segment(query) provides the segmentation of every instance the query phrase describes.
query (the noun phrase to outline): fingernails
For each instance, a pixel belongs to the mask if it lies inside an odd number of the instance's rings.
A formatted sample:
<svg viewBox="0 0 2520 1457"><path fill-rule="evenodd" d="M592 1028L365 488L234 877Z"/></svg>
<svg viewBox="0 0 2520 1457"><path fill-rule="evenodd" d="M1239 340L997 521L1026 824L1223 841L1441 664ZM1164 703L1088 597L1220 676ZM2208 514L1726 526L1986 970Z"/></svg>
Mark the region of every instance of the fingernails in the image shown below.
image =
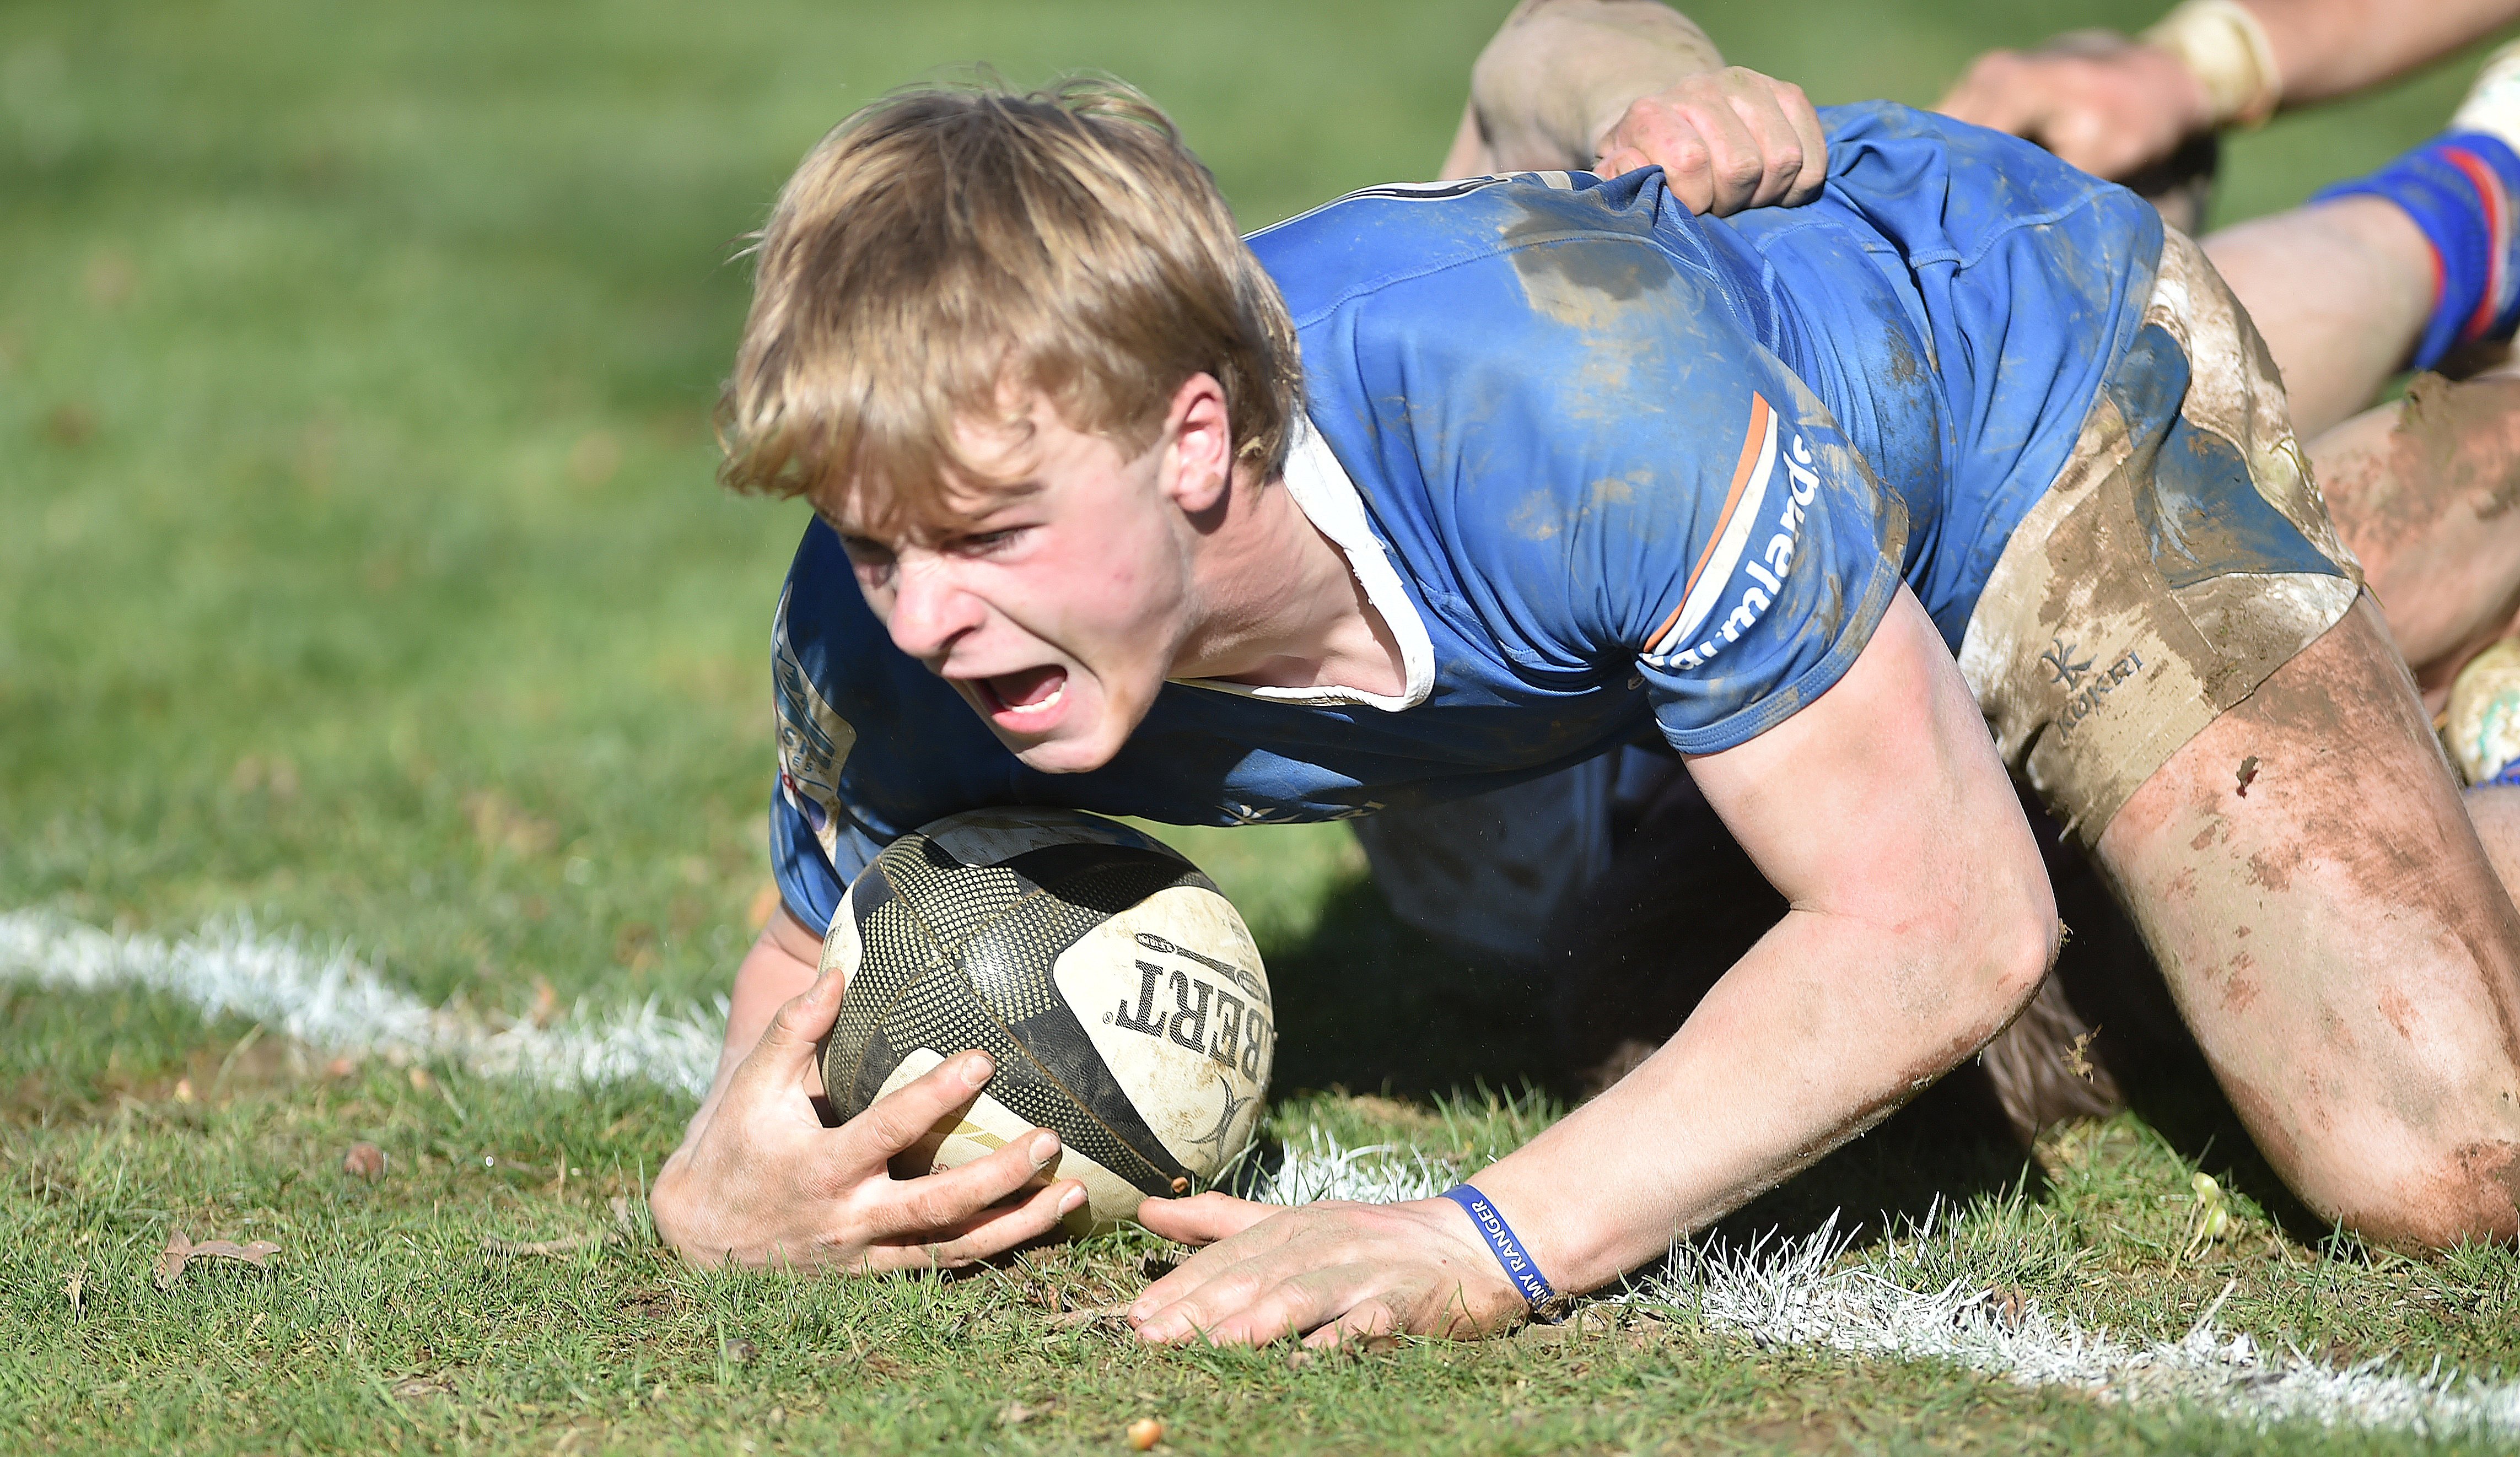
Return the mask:
<svg viewBox="0 0 2520 1457"><path fill-rule="evenodd" d="M1036 1170L1047 1169L1060 1157L1060 1141L1056 1133L1046 1130L1034 1138L1030 1145L1030 1154Z"/></svg>
<svg viewBox="0 0 2520 1457"><path fill-rule="evenodd" d="M1058 1204L1058 1214L1063 1217L1076 1212L1086 1204L1089 1195L1081 1184L1067 1191Z"/></svg>
<svg viewBox="0 0 2520 1457"><path fill-rule="evenodd" d="M992 1076L994 1071L993 1062L986 1053L974 1051L964 1058L959 1071L961 1077L968 1085L975 1089L984 1086Z"/></svg>

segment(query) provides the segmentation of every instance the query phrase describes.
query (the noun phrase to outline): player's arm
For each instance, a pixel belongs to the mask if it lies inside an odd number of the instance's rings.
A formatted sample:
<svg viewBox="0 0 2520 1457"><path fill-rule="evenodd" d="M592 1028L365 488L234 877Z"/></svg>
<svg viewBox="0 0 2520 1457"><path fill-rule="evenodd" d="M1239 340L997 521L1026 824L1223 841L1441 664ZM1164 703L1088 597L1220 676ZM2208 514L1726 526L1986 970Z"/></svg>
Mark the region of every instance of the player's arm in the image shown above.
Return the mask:
<svg viewBox="0 0 2520 1457"><path fill-rule="evenodd" d="M1657 0L1522 0L1473 65L1471 96L1441 175L1450 178L1517 170L1593 170L1612 175L1651 163L1665 167L1676 193L1700 214L1726 215L1749 206L1801 202L1818 193L1825 174L1825 146L1816 113L1800 88L1740 67L1728 67L1702 28Z"/></svg>
<svg viewBox="0 0 2520 1457"><path fill-rule="evenodd" d="M1085 1195L1074 1180L1027 1190L1059 1156L1058 1136L1046 1129L955 1170L906 1180L890 1177L888 1160L974 1096L994 1069L984 1052L953 1057L836 1129L824 1126L813 1103L822 1089L815 1045L832 1027L841 1002L841 977L818 973L823 939L783 907L764 930L737 972L726 1039L712 1086L650 1193L659 1236L695 1261L874 1269L953 1266L983 1258L1048 1233Z"/></svg>
<svg viewBox="0 0 2520 1457"><path fill-rule="evenodd" d="M1692 760L1691 772L1746 850L1791 904L1785 918L1727 974L1673 1039L1620 1083L1474 1178L1561 1294L1593 1289L1664 1253L1674 1235L1702 1227L1861 1131L1986 1042L2037 989L2057 945L2053 902L2031 832L1956 664L1921 607L1904 587L1844 678L1797 714L1739 746ZM1518 1318L1524 1303L1461 1209L1442 1199L1387 1206L1325 1205L1284 1212L1207 1194L1178 1203L1149 1201L1140 1217L1159 1234L1211 1246L1144 1292L1130 1313L1145 1339L1265 1342L1296 1331L1318 1342L1395 1329L1461 1336Z"/></svg>
<svg viewBox="0 0 2520 1457"><path fill-rule="evenodd" d="M2520 0L2429 0L2419 6L2369 0L2190 0L2137 38L2092 30L2072 32L2029 51L1997 50L1978 57L1938 107L1958 118L2030 137L2076 165L2106 177L2123 178L2165 159L2187 138L2228 124L2260 120L2277 109L2341 97L2404 74L2520 18Z"/></svg>

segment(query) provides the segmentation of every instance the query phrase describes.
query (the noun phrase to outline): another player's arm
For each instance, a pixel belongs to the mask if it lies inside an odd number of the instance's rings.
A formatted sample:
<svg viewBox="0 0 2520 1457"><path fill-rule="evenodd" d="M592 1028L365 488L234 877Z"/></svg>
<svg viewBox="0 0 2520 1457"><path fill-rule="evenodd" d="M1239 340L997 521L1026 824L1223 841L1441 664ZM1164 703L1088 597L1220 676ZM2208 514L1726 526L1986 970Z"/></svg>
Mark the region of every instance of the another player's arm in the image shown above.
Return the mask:
<svg viewBox="0 0 2520 1457"><path fill-rule="evenodd" d="M1905 587L1844 678L1805 709L1754 739L1689 765L1710 801L1791 905L1786 917L1724 977L1675 1038L1628 1078L1475 1178L1562 1294L1596 1288L1664 1252L1673 1235L1703 1227L1867 1127L1986 1042L2033 993L2056 949L2057 919L2036 844L1958 667L1924 611ZM1298 1330L1318 1343L1393 1329L1462 1335L1511 1322L1523 1303L1460 1209L1442 1200L1388 1206L1316 1206L1284 1213L1212 1194L1175 1203L1148 1201L1140 1217L1160 1234L1214 1245L1147 1290L1130 1311L1145 1339L1265 1342Z"/></svg>
<svg viewBox="0 0 2520 1457"><path fill-rule="evenodd" d="M1953 116L2032 138L2077 166L2119 179L2165 159L2187 138L2230 123L2260 120L2276 110L2341 97L2404 74L2520 18L2520 0L2431 0L2419 6L2376 0L2207 0L2179 7L2139 38L2093 30L2073 32L2027 51L1996 50L1978 58L1938 106Z"/></svg>
<svg viewBox="0 0 2520 1457"><path fill-rule="evenodd" d="M1800 202L1816 195L1825 175L1825 146L1816 113L1799 88L1744 68L1727 67L1714 42L1690 20L1656 0L1522 0L1473 65L1471 94L1441 174L1449 179L1500 171L1564 169L1617 173L1652 163L1664 166L1678 195L1698 212L1725 215L1748 206Z"/></svg>
<svg viewBox="0 0 2520 1457"><path fill-rule="evenodd" d="M824 1127L811 1100L822 1091L815 1046L835 1021L843 992L838 974L818 974L823 939L784 907L765 928L738 970L720 1061L711 1088L657 1177L650 1199L660 1237L695 1261L873 1269L960 1265L1047 1234L1085 1195L1073 1180L1025 1191L1059 1156L1057 1136L1045 1129L958 1170L904 1181L890 1177L889 1159L970 1099L994 1070L984 1052L954 1057L836 1129Z"/></svg>

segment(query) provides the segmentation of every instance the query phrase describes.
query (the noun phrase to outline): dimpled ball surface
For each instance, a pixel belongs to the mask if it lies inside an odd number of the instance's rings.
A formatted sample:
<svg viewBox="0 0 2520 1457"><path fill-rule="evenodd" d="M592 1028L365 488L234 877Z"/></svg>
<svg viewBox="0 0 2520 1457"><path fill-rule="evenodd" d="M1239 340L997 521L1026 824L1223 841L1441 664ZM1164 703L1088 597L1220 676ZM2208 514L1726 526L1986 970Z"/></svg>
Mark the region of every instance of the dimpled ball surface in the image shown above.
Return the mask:
<svg viewBox="0 0 2520 1457"><path fill-rule="evenodd" d="M1131 1216L1144 1196L1176 1194L1221 1173L1250 1144L1274 1054L1274 1014L1263 963L1241 916L1196 866L1162 843L1119 822L1076 812L1024 809L959 814L898 838L852 884L828 934L823 963L846 977L841 1014L822 1052L825 1083L834 1107L850 1117L958 1051L977 1047L991 1053L998 1071L971 1106L895 1163L907 1174L962 1165L1044 1126L1059 1133L1064 1152L1052 1176L1082 1179L1091 1197L1070 1222L1078 1233Z"/></svg>

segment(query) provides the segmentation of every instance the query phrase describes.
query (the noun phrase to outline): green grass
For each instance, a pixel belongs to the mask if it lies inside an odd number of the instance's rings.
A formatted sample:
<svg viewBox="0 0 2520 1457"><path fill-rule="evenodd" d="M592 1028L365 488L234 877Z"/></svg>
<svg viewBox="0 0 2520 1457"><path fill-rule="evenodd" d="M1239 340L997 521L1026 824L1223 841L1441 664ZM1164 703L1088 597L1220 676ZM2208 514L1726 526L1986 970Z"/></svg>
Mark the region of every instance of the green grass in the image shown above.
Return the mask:
<svg viewBox="0 0 2520 1457"><path fill-rule="evenodd" d="M1022 80L1088 66L1129 76L1174 110L1250 225L1434 164L1500 3L670 4L18 3L0 20L0 908L47 905L95 924L177 931L231 910L351 944L418 996L522 1013L546 984L565 999L704 1001L723 990L766 872L760 826L771 768L765 629L801 512L717 493L706 419L743 305L731 246L822 128L890 85L979 60ZM1275 1355L1152 1354L1044 1323L1044 1304L1125 1293L1148 1247L1117 1239L960 1281L800 1281L682 1270L642 1238L557 1260L485 1257L479 1239L594 1229L675 1141L686 1107L641 1088L562 1095L372 1066L336 1078L278 1042L141 995L44 996L0 992L0 1299L22 1337L0 1360L0 1446L206 1451L684 1447L1110 1449L1128 1419L1160 1412L1179 1451L1922 1448L2402 1449L2414 1439L2257 1435L2195 1413L2123 1410L1944 1370L1762 1349L1682 1319L1638 1343L1426 1347L1291 1371ZM2170 1267L2193 1161L2230 1165L2167 1107L2064 1147L2029 1172L2001 1145L1880 1134L1727 1227L1960 1195L1971 1213L1909 1273L2010 1285L2096 1323L2175 1337L2228 1278L2242 1279L2225 1320L2337 1350L2509 1364L2514 1266L2500 1255L2417 1266L2333 1250L2257 1211L2203 1261ZM1451 963L1383 916L1342 829L1180 833L1244 907L1302 1017L1288 1022L1275 1126L1473 1151L1509 1145L1535 1114L1428 1111L1434 1094L1536 1076L1508 982ZM1819 98L1929 100L1971 50L2077 23L2142 22L2150 6L1817 1L1698 11L1737 60L1804 80ZM2450 69L2231 146L2226 216L2277 207L2423 135L2463 84ZM147 1271L175 1225L286 1247L272 1274L209 1263L160 1294ZM338 1171L361 1138L393 1159L374 1188ZM1001 1427L1000 1409L1057 1394L1055 1413Z"/></svg>

